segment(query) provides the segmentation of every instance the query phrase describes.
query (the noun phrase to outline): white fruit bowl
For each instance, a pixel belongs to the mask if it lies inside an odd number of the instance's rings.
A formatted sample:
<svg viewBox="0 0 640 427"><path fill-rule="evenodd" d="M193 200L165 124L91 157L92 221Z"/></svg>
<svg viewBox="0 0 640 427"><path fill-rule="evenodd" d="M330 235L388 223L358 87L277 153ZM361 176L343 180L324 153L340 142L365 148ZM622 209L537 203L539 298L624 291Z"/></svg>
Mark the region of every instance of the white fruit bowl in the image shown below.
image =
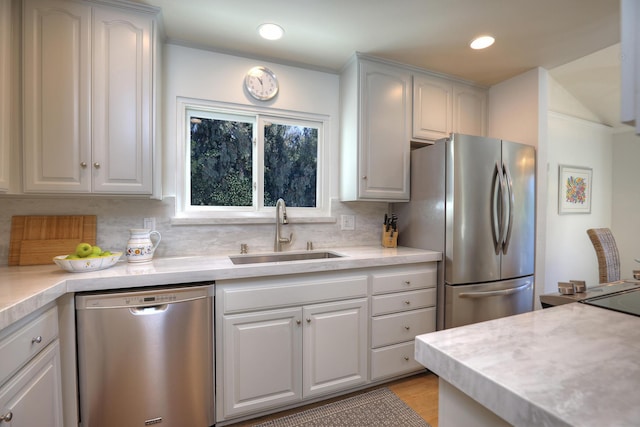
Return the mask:
<svg viewBox="0 0 640 427"><path fill-rule="evenodd" d="M122 252L114 252L112 255L100 257L92 258L66 259L67 255L62 255L54 257L53 260L59 267L69 272L87 272L100 270L109 268L115 265L122 255Z"/></svg>

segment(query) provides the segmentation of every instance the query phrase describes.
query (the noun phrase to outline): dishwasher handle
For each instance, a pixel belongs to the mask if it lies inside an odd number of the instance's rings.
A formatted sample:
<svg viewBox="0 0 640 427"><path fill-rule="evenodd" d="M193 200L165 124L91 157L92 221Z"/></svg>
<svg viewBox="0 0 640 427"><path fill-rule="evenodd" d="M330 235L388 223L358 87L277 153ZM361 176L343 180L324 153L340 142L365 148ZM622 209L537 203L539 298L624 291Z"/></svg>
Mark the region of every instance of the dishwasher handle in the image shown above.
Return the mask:
<svg viewBox="0 0 640 427"><path fill-rule="evenodd" d="M160 304L160 305L132 307L129 310L132 314L137 316L150 315L159 314L165 312L168 308L168 304Z"/></svg>
<svg viewBox="0 0 640 427"><path fill-rule="evenodd" d="M461 298L482 298L496 296L504 296L513 294L524 290L528 288L532 283L528 281L523 284L517 287L508 289L492 291L468 292L463 292L458 295Z"/></svg>

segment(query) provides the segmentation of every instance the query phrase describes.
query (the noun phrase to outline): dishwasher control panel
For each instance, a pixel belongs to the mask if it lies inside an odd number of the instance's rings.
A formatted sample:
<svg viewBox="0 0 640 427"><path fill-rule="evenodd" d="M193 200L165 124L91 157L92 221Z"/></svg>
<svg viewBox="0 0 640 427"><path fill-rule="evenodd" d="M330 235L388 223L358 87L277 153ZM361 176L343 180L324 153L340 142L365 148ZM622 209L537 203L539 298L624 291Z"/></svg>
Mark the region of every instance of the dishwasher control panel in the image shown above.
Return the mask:
<svg viewBox="0 0 640 427"><path fill-rule="evenodd" d="M213 286L198 286L196 287L188 287L161 289L142 290L140 291L133 290L125 292L94 294L83 295L76 299L76 309L93 309L127 307L141 307L175 303L194 300L213 296Z"/></svg>

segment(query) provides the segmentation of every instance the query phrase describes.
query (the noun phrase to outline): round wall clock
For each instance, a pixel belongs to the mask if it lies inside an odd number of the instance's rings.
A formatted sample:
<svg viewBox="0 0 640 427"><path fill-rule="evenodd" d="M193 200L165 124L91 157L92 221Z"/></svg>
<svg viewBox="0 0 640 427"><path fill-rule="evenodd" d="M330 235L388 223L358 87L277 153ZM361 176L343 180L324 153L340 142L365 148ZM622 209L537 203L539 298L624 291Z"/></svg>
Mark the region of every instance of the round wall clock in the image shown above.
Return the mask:
<svg viewBox="0 0 640 427"><path fill-rule="evenodd" d="M272 71L265 67L261 66L257 66L249 70L245 78L244 83L248 93L256 99L263 101L272 99L278 92L279 88L277 77Z"/></svg>

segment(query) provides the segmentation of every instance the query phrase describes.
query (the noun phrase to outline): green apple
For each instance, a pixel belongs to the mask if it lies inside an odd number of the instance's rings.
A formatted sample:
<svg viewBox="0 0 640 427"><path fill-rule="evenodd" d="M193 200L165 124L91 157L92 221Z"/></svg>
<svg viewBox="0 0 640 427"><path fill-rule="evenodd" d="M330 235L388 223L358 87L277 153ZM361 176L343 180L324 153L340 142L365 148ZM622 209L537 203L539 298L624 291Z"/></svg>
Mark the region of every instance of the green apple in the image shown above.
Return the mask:
<svg viewBox="0 0 640 427"><path fill-rule="evenodd" d="M79 259L81 258L77 255L75 254L71 254L69 255L64 259L75 260Z"/></svg>
<svg viewBox="0 0 640 427"><path fill-rule="evenodd" d="M92 246L92 254L96 255L100 255L102 253L102 249L98 246Z"/></svg>
<svg viewBox="0 0 640 427"><path fill-rule="evenodd" d="M75 253L78 257L83 258L87 257L88 255L92 254L92 247L93 246L88 243L81 243L76 246L76 251Z"/></svg>
<svg viewBox="0 0 640 427"><path fill-rule="evenodd" d="M110 256L113 254L109 251L105 251L101 253L101 256L106 257Z"/></svg>
<svg viewBox="0 0 640 427"><path fill-rule="evenodd" d="M98 254L93 253L89 255L85 258L98 258L101 256Z"/></svg>

